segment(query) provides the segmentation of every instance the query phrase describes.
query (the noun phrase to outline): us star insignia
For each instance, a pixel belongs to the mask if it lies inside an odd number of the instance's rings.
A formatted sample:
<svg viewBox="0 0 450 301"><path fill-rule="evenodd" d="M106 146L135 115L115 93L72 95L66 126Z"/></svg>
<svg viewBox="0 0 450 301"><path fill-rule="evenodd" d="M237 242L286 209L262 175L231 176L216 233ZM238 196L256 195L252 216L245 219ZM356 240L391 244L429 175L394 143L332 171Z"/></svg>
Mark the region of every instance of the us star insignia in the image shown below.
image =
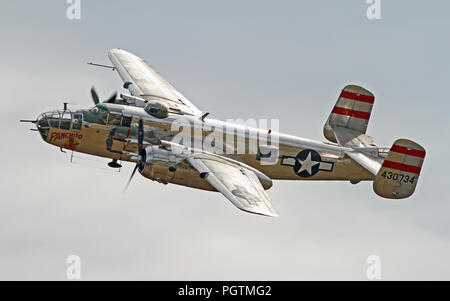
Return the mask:
<svg viewBox="0 0 450 301"><path fill-rule="evenodd" d="M309 149L305 149L298 153L295 157L289 156L282 156L281 165L293 166L294 171L298 176L303 177L310 177L314 175L319 171L324 171L331 172L333 168L334 163L332 162L322 161L321 156L316 151Z"/></svg>

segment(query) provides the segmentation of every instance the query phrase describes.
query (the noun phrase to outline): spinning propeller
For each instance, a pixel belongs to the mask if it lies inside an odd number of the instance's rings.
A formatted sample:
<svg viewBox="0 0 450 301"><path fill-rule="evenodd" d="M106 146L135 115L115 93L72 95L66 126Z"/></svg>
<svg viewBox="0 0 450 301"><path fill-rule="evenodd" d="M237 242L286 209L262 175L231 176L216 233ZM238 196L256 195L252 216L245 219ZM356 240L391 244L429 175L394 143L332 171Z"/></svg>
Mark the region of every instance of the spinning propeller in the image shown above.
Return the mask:
<svg viewBox="0 0 450 301"><path fill-rule="evenodd" d="M142 169L145 167L146 156L146 152L144 148L143 149L144 131L143 121L142 117L139 118L138 129L138 133L137 137L138 141L138 155L137 162L130 177L124 190L125 191L126 191L130 183L136 172L139 167Z"/></svg>
<svg viewBox="0 0 450 301"><path fill-rule="evenodd" d="M94 87L92 87L90 91L91 93L92 98L95 105L101 102L96 91ZM106 100L102 102L106 103L114 103L117 97L117 92L115 92Z"/></svg>

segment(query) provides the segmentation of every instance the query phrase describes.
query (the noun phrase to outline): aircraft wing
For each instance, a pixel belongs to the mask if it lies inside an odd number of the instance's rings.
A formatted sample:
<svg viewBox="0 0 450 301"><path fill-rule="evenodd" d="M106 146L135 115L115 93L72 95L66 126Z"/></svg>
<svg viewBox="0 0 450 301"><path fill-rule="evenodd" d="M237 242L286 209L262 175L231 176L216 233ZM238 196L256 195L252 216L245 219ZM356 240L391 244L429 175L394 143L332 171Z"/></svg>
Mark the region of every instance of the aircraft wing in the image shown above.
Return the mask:
<svg viewBox="0 0 450 301"><path fill-rule="evenodd" d="M250 167L246 167L242 164L239 165L234 163L212 157L204 157L200 158L190 157L187 160L193 168L197 170L203 178L228 199L237 207L242 210L251 213L274 217L278 215L272 205L269 197L260 182L256 174Z"/></svg>
<svg viewBox="0 0 450 301"><path fill-rule="evenodd" d="M202 112L197 108L171 85L147 63L142 59L124 50L118 49L111 49L109 52L109 57L111 61L124 83L127 83L126 88L130 91L132 95L138 97L155 102L162 102L168 105L170 110L175 113L181 113L201 116Z"/></svg>

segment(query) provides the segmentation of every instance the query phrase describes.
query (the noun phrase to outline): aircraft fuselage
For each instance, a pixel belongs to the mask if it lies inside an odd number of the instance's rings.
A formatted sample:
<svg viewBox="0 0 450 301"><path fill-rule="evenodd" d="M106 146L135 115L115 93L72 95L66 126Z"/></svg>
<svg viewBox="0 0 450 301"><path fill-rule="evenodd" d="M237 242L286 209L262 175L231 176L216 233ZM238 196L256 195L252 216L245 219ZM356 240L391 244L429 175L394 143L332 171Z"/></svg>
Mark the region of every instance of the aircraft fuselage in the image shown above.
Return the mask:
<svg viewBox="0 0 450 301"><path fill-rule="evenodd" d="M168 117L161 119L148 114L140 107L101 103L92 109L73 112L52 112L41 115L38 120L37 125L43 139L47 142L58 147L74 151L124 161L137 162L137 128L138 118L142 116L147 135L146 142L150 146L153 138L157 136L160 140L169 141L180 140L181 133L187 134L182 143L191 147L218 154L244 163L256 169L272 179L287 180L348 180L353 182L375 179L372 174L344 155L344 151L349 149L335 144L320 142L236 123L226 122L211 118L200 119L196 116L170 113ZM200 182L192 175L199 174L187 166L179 163L173 164L169 161L154 164L155 173L151 178L163 183L173 183L203 189L211 190L209 185Z"/></svg>

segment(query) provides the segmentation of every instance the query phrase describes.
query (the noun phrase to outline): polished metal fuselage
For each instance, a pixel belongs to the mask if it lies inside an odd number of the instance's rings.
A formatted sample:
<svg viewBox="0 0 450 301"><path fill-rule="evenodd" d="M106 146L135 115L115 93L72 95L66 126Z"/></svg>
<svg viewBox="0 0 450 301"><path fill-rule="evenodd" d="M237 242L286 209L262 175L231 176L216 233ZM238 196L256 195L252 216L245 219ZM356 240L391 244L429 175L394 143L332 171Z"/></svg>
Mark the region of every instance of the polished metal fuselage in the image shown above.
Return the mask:
<svg viewBox="0 0 450 301"><path fill-rule="evenodd" d="M221 121L213 118L206 118L202 120L197 116L170 113L167 118L159 119L149 114L139 107L111 104L107 104L106 107L112 112L131 117L131 127L125 127L118 125L102 124L83 120L81 127L71 125L69 129L63 129L56 127L39 128L45 141L56 146L74 151L123 161L136 162L137 156L137 146L136 135L138 118L143 118L146 135L146 144L150 145L148 134L155 136L162 140L171 141L187 128L179 125L190 125L191 141L189 146L200 148L205 145L214 145L220 154L220 148L224 151L222 155L244 163L260 171L272 179L287 180L348 180L354 182L374 179L373 175L345 155L344 152L352 149L333 144L311 140L266 129L260 129L239 124ZM154 180L164 183L173 183L203 189L212 190L210 185L198 180L198 173L184 163L178 163L174 172L168 172L171 163L159 162L153 165L156 173ZM319 171L309 176L300 176L295 167L296 157L302 150L315 151L320 155L320 160L327 164L327 168ZM258 137L266 137L271 145L278 150L275 157L270 163L262 163L259 151ZM226 147L218 146L211 142L211 138L214 134L218 141L223 141Z"/></svg>

